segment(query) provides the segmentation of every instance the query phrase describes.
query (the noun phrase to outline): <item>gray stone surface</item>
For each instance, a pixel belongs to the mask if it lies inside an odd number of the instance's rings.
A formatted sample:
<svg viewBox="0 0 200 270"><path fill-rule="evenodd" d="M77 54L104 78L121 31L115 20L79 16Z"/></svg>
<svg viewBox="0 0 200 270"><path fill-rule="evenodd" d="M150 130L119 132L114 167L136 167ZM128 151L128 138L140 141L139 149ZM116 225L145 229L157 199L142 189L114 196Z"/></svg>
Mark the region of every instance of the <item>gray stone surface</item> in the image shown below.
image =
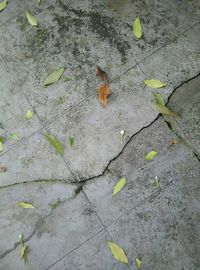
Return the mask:
<svg viewBox="0 0 200 270"><path fill-rule="evenodd" d="M134 262L135 257L141 257L144 270L153 269L200 270L199 253L199 222L200 136L199 102L200 46L200 4L198 0L169 1L109 0L102 1L90 0L43 0L39 6L36 1L17 0L8 2L7 8L0 12L0 94L0 136L6 137L4 148L0 155L0 270L59 270L85 270L136 269ZM155 91L162 94L168 107L179 114L174 118L158 116L153 97L154 90L145 86L143 80L152 78L159 79L167 83L166 87ZM106 106L101 106L98 100L97 91L101 81L94 75L97 64L109 74L111 95ZM107 243L110 239L123 247L129 259L129 266L116 261L109 250ZM65 66L65 76L72 79L67 81L62 78L56 83L47 87L43 87L43 81L52 70ZM64 157L59 156L44 137L46 131L54 135L65 145ZM28 263L24 264L20 257L19 234L24 234L25 244L29 246ZM134 38L131 24L138 15L141 19L143 36L139 41ZM126 177L127 181L126 186L113 199L112 194L114 186L121 177ZM39 19L39 27L32 27L27 21L24 10L29 10ZM35 209L22 209L17 204L18 200L35 204ZM151 161L145 161L144 157L150 150L156 150L159 154ZM24 118L28 109L34 111L34 117L28 121ZM8 137L10 133L16 133L19 137L19 142ZM73 135L76 144L70 148L69 139ZM120 131L125 130L124 140L121 144ZM155 186L156 175L160 181L160 187ZM50 204L59 202L56 208L52 208ZM176 140L177 144L169 145L171 140Z"/></svg>
<svg viewBox="0 0 200 270"><path fill-rule="evenodd" d="M200 128L199 130L200 124L200 77L198 76L197 78L182 85L181 91L176 91L169 101L169 106L178 113L178 117L174 119L168 118L166 117L167 121L169 122L176 133L193 149L200 159Z"/></svg>

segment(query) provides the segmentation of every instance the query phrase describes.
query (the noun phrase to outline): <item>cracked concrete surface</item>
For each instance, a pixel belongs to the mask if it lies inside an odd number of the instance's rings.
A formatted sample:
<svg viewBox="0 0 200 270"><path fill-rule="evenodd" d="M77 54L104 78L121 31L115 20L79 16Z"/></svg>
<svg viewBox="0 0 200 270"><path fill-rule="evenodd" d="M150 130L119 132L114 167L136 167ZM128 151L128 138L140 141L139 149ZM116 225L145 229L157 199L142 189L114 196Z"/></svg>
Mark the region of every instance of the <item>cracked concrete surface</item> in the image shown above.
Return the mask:
<svg viewBox="0 0 200 270"><path fill-rule="evenodd" d="M82 270L135 269L134 258L141 257L143 270L156 269L196 270L200 269L199 252L199 229L200 129L200 20L200 4L198 0L186 1L171 1L158 0L154 1L110 0L101 1L93 0L45 0L39 7L35 1L16 0L9 2L7 8L0 13L0 67L1 75L0 94L0 136L6 136L4 151L0 153L0 166L6 166L7 172L0 172L0 270L21 270L26 269L48 270ZM178 116L174 118L158 115L153 100L153 90L143 85L143 79L157 78L168 84L158 92L162 94L168 107L177 112ZM96 94L99 82L95 75L96 64L109 74L112 94L105 108L100 105ZM129 266L116 262L107 247L107 240L112 240L123 247L129 258ZM62 80L46 88L41 85L48 73L60 66L65 66L65 75L73 80L66 81ZM56 136L65 144L65 153L62 158L55 152L44 138L46 131ZM132 22L136 16L140 16L143 30L143 39L136 41L132 34ZM24 264L20 258L19 234L24 233L25 243L29 246L28 263ZM38 28L31 27L27 22L23 12L28 9L38 17L40 24ZM121 177L126 177L127 183L123 190L114 198L112 198L113 187ZM17 201L27 201L35 205L36 209L22 209L17 206ZM150 150L156 150L159 154L150 162L144 161L144 157ZM29 108L35 112L31 120L25 120L24 115ZM15 141L7 136L11 133L17 133L21 140ZM69 145L69 136L74 136L75 144L73 148ZM119 141L122 128L125 132L123 144ZM160 179L160 189L155 186L155 176ZM58 201L59 205L54 209L49 205ZM178 144L170 145L172 139L176 140Z"/></svg>

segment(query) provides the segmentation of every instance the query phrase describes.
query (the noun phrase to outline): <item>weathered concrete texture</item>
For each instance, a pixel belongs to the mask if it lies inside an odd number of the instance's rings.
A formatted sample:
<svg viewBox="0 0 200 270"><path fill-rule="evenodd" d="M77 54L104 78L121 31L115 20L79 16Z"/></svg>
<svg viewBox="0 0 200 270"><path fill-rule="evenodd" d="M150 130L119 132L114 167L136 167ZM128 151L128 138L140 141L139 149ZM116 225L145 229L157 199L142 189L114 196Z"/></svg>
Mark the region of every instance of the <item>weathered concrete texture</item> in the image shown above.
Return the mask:
<svg viewBox="0 0 200 270"><path fill-rule="evenodd" d="M0 136L5 136L6 140L0 158L0 270L59 270L86 270L135 269L134 257L142 257L143 269L176 270L199 269L199 184L200 173L199 116L199 89L200 77L191 80L200 73L200 2L196 0L169 1L109 0L102 1L90 0L43 0L39 6L36 1L16 0L9 1L6 9L0 12L0 94ZM167 83L167 86L157 91L163 95L167 106L179 114L174 118L158 117L153 95L155 91L145 86L143 80L152 78L159 79ZM97 90L101 83L94 73L97 65L107 72L110 79L111 95L105 108L99 104ZM107 240L112 240L123 247L131 263L127 266L116 261L107 247ZM70 80L62 78L56 83L48 87L43 86L44 80L50 72L59 67L65 67L65 74ZM65 147L64 157L59 156L43 136L47 131L62 141ZM28 264L24 264L19 255L20 251L19 238L20 233L24 234L26 243L29 247ZM138 15L141 19L143 36L139 41L134 38L132 30L132 22ZM29 10L39 19L39 27L33 27L29 24L25 16L25 10ZM114 186L121 177L125 177L127 182L124 188L113 198L112 193ZM34 209L23 209L16 205L18 201L30 202L37 207ZM159 154L150 162L144 160L145 155L152 150L156 150ZM34 110L34 117L28 121L24 117L27 110ZM21 140L16 141L8 137L9 133L16 133ZM76 144L70 148L69 139L73 135ZM120 131L125 130L124 140L121 144ZM156 175L160 181L160 187L155 185ZM178 140L175 145L169 145L172 139ZM53 210L49 204L59 202Z"/></svg>
<svg viewBox="0 0 200 270"><path fill-rule="evenodd" d="M0 188L1 203L0 208L1 217L0 222L1 226L0 237L0 257L4 255L8 251L14 248L14 244L19 242L19 234L23 234L26 240L46 221L47 217L53 214L52 209L49 204L55 203L59 200L61 204L65 201L71 200L75 195L76 185L66 184L53 181L49 183L42 181L35 183L20 184L7 188ZM16 204L20 201L28 202L34 205L36 209L23 209ZM4 240L6 235L6 241Z"/></svg>
<svg viewBox="0 0 200 270"><path fill-rule="evenodd" d="M105 108L101 105L99 103L96 96L89 99L61 117L55 122L48 126L48 131L65 141L66 150L64 156L69 163L74 173L82 180L82 179L101 174L104 169L107 165L110 159L116 156L121 150L123 146L133 133L135 133L145 126L149 125L153 119L157 116L157 112L154 107L151 101L152 97L151 90L143 88L143 82L144 76L140 69L136 66L118 80L118 81L111 83L110 88L112 93L109 99L109 105ZM66 136L75 136L75 147L71 148L67 140L65 140ZM123 144L121 144L120 133L121 130L125 130L126 134L125 135Z"/></svg>
<svg viewBox="0 0 200 270"><path fill-rule="evenodd" d="M39 132L32 136L18 143L15 148L12 149L3 155L2 156L0 161L2 166L7 166L7 171L1 175L0 180L1 186L5 186L17 183L27 182L40 179L51 180L58 179L68 181L74 181L73 177L66 164L62 158L58 155L43 135L47 132L43 131L44 132Z"/></svg>
<svg viewBox="0 0 200 270"><path fill-rule="evenodd" d="M182 85L180 91L176 91L170 100L169 105L172 109L178 113L178 117L174 119L166 117L167 121L171 123L171 125L174 130L182 139L186 141L189 146L193 149L200 159L200 75L196 78L189 82Z"/></svg>
<svg viewBox="0 0 200 270"><path fill-rule="evenodd" d="M113 259L110 254L107 242L111 240L110 236L105 232L103 231L98 234L93 238L88 241L63 259L48 269L54 270L58 270L79 269L83 270L92 269L101 270L103 269L108 270L114 268L112 269L121 270L126 270L130 269L124 264L120 264Z"/></svg>
<svg viewBox="0 0 200 270"><path fill-rule="evenodd" d="M199 34L200 30L200 24L193 27L193 31L186 31L180 38L165 46L158 51L157 52L141 62L140 65L142 69L148 78L159 78L166 82L168 85L166 89L168 94L174 89L178 87L181 83L190 79L194 77L199 74L200 58L200 46L199 48L200 38Z"/></svg>
<svg viewBox="0 0 200 270"><path fill-rule="evenodd" d="M142 257L143 267L141 268L145 270L152 269L158 270L175 269L179 270L184 269L190 269L194 270L199 269L200 264L199 255L200 250L199 245L200 238L199 233L200 228L199 223L200 219L199 218L199 178L189 177L185 176L176 180L174 184L168 187L163 193L161 192L158 198L153 201L150 201L143 204L122 217L115 223L108 228L108 230L113 238L126 250L130 260L130 265L134 270L134 258L140 256ZM193 187L191 189L191 181Z"/></svg>
<svg viewBox="0 0 200 270"><path fill-rule="evenodd" d="M89 182L84 186L84 190L97 211L103 223L107 225L113 222L128 210L136 207L144 203L144 201L157 196L159 192L155 185L155 177L157 176L160 180L160 184L162 188L182 179L188 177L188 181L192 181L192 177L199 178L200 172L200 166L198 161L192 152L188 150L176 136L167 126L163 119L159 119L153 124L149 128L145 129L135 136L127 146L119 158L112 162L108 168L108 172L103 176L96 180ZM127 185L114 199L112 196L113 187L121 177L127 178ZM152 150L156 150L159 154L151 161L145 161L144 158L147 153ZM176 145L170 146L170 142L173 138L179 141Z"/></svg>
<svg viewBox="0 0 200 270"><path fill-rule="evenodd" d="M102 230L102 226L98 218L83 194L79 194L73 199L69 199L55 210L45 221L40 223L36 228L35 233L31 239L27 243L30 247L28 269L32 270L35 269L45 269L60 258L68 253ZM19 256L19 246L14 252L9 254L2 260L0 268L1 270L6 269L10 270L14 268L17 270L27 269L27 265L23 265ZM64 199L63 191L62 191L61 195ZM15 260L10 259L14 256ZM66 191L66 198L67 196L67 189Z"/></svg>

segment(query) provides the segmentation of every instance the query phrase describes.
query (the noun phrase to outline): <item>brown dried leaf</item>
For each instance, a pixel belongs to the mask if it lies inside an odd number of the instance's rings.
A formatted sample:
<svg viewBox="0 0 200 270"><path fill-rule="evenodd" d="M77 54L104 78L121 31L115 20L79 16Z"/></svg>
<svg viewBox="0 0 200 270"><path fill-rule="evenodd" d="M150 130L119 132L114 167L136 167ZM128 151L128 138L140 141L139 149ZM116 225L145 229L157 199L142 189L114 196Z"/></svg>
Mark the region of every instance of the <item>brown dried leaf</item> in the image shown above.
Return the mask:
<svg viewBox="0 0 200 270"><path fill-rule="evenodd" d="M179 142L175 139L173 139L169 141L169 144L172 145L177 144Z"/></svg>
<svg viewBox="0 0 200 270"><path fill-rule="evenodd" d="M101 80L109 82L107 81L109 81L107 73L104 71L98 66L97 65L96 72L96 76L98 76Z"/></svg>
<svg viewBox="0 0 200 270"><path fill-rule="evenodd" d="M0 172L6 172L7 171L7 167L5 166L0 166Z"/></svg>
<svg viewBox="0 0 200 270"><path fill-rule="evenodd" d="M110 95L110 91L109 86L105 83L99 87L98 92L99 101L105 106L106 105L108 100L108 96Z"/></svg>

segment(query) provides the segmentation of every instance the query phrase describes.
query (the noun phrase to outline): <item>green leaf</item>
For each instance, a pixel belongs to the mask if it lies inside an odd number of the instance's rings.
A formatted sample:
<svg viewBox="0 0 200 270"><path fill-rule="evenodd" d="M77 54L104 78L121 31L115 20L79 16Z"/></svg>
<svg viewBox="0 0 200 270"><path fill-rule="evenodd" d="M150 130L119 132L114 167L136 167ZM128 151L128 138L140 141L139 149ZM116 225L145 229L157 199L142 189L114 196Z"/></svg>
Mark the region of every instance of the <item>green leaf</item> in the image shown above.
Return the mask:
<svg viewBox="0 0 200 270"><path fill-rule="evenodd" d="M6 0L0 3L0 11L4 10L6 8L7 4L7 0Z"/></svg>
<svg viewBox="0 0 200 270"><path fill-rule="evenodd" d="M62 78L64 81L69 81L74 80L72 78L68 77L67 77L63 75Z"/></svg>
<svg viewBox="0 0 200 270"><path fill-rule="evenodd" d="M60 68L55 70L45 79L44 84L44 86L46 86L54 83L58 81L61 77L65 69L64 68Z"/></svg>
<svg viewBox="0 0 200 270"><path fill-rule="evenodd" d="M18 141L19 140L19 136L15 133L10 133L9 136L10 138Z"/></svg>
<svg viewBox="0 0 200 270"><path fill-rule="evenodd" d="M0 136L0 142L3 143L5 142L5 138L2 136Z"/></svg>
<svg viewBox="0 0 200 270"><path fill-rule="evenodd" d="M4 146L2 142L0 142L0 151L1 153L4 149Z"/></svg>
<svg viewBox="0 0 200 270"><path fill-rule="evenodd" d="M158 111L162 114L170 116L177 116L177 113L174 112L170 110L170 109L163 105L157 104L156 103L156 107Z"/></svg>
<svg viewBox="0 0 200 270"><path fill-rule="evenodd" d="M74 137L70 137L69 139L69 143L71 147L73 147L75 142L75 141Z"/></svg>
<svg viewBox="0 0 200 270"><path fill-rule="evenodd" d="M157 105L165 105L164 99L163 99L162 95L158 93L154 93L154 95L155 101Z"/></svg>
<svg viewBox="0 0 200 270"><path fill-rule="evenodd" d="M40 4L41 4L41 0L37 0L37 3Z"/></svg>
<svg viewBox="0 0 200 270"><path fill-rule="evenodd" d="M135 264L136 268L139 268L137 269L141 268L142 262L139 258L136 258L135 260Z"/></svg>
<svg viewBox="0 0 200 270"><path fill-rule="evenodd" d="M144 83L149 87L157 89L157 88L161 88L167 85L167 84L159 80L153 79L149 79L151 80L144 80Z"/></svg>
<svg viewBox="0 0 200 270"><path fill-rule="evenodd" d="M151 151L145 156L145 160L148 160L149 161L153 159L157 154L157 152L155 151Z"/></svg>
<svg viewBox="0 0 200 270"><path fill-rule="evenodd" d="M19 201L18 203L17 201L17 205L25 209L31 209L36 208L31 204L23 201Z"/></svg>
<svg viewBox="0 0 200 270"><path fill-rule="evenodd" d="M136 38L139 39L142 37L142 30L141 23L139 17L137 17L133 23L133 32Z"/></svg>
<svg viewBox="0 0 200 270"><path fill-rule="evenodd" d="M58 200L57 202L53 203L49 203L49 206L54 209L55 209L59 206L61 202Z"/></svg>
<svg viewBox="0 0 200 270"><path fill-rule="evenodd" d="M34 26L38 26L38 21L36 17L32 15L29 11L25 11L25 13L29 23L30 23L30 25Z"/></svg>
<svg viewBox="0 0 200 270"><path fill-rule="evenodd" d="M108 245L111 251L111 252L115 259L121 262L128 264L128 259L123 249L117 244L113 242L109 241L108 240Z"/></svg>
<svg viewBox="0 0 200 270"><path fill-rule="evenodd" d="M45 134L45 136L49 142L55 149L57 152L58 153L62 156L64 153L64 145L54 136L49 134Z"/></svg>
<svg viewBox="0 0 200 270"><path fill-rule="evenodd" d="M28 252L28 246L22 245L20 251L20 256L21 260L25 261L24 262L25 264L28 260L27 256Z"/></svg>
<svg viewBox="0 0 200 270"><path fill-rule="evenodd" d="M33 116L34 113L30 110L29 109L26 113L25 118L28 120L30 120Z"/></svg>
<svg viewBox="0 0 200 270"><path fill-rule="evenodd" d="M125 186L126 182L126 178L121 178L115 186L113 192L113 196L115 196L120 190L121 192L121 189Z"/></svg>

